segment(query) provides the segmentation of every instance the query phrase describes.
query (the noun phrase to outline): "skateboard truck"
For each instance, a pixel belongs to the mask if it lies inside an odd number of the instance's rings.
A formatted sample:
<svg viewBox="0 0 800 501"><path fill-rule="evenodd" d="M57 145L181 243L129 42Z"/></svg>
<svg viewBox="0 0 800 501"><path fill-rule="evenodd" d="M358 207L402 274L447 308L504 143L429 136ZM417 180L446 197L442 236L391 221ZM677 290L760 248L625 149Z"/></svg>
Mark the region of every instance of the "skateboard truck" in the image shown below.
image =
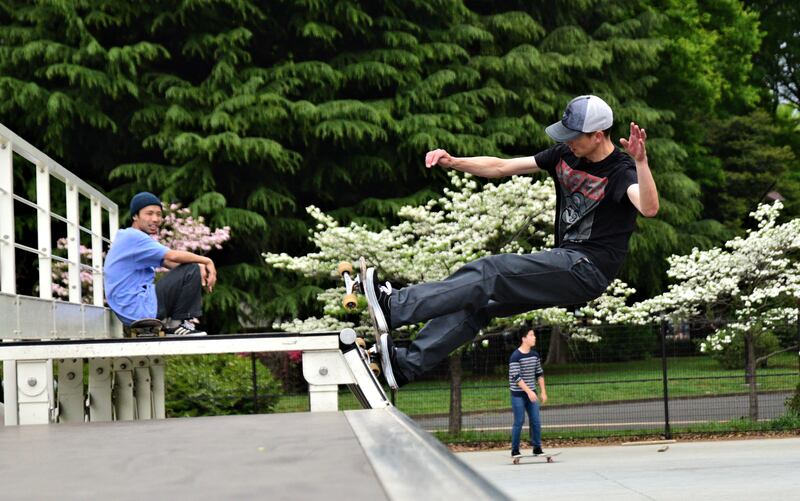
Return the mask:
<svg viewBox="0 0 800 501"><path fill-rule="evenodd" d="M356 293L362 289L360 276L353 276L353 268L351 263L342 261L338 264L337 271L344 278L346 292L342 300L342 304L345 309L350 312L354 311L358 305L358 298Z"/></svg>

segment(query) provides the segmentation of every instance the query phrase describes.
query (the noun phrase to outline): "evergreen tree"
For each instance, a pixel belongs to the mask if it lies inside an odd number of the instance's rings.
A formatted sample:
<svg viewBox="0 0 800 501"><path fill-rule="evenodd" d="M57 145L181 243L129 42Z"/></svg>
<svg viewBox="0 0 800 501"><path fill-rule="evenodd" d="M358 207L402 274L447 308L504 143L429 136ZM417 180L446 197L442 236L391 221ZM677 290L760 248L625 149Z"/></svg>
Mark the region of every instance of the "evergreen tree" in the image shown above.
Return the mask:
<svg viewBox="0 0 800 501"><path fill-rule="evenodd" d="M315 205L344 222L355 221L376 228L393 223L400 206L424 202L445 185L443 172L425 169L421 161L426 150L442 146L457 155L529 155L551 144L542 129L559 118L566 102L576 94L601 94L616 111L615 139L621 136L634 119L650 131L650 157L663 202L659 219L642 221L623 277L646 295L660 288L664 257L694 244L714 242L720 226L702 220L698 183L705 188L721 177L721 170L701 170L714 153L695 133L716 110L749 106L752 92L745 77L755 22L737 1L659 0L460 1L202 0L134 2L127 0L53 0L32 2L9 1L0 5L0 120L84 178L109 191L123 207L134 192L144 188L191 207L214 227L231 226L232 242L214 258L220 263L220 286L206 299L214 330L238 329L242 312L268 320L277 315L303 315L315 308L316 286L297 277L277 274L260 264L260 251L308 252L306 206Z"/></svg>

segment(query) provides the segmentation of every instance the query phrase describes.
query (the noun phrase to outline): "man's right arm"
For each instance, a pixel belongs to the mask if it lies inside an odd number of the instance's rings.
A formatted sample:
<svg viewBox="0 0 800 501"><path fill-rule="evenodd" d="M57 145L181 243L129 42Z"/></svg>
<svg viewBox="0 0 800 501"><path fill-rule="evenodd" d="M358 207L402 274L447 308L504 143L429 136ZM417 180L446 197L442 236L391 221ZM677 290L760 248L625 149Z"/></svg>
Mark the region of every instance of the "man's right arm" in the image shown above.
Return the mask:
<svg viewBox="0 0 800 501"><path fill-rule="evenodd" d="M428 168L437 165L447 168L451 168L485 178L496 178L533 173L539 169L533 156L505 159L489 156L467 157L454 157L441 148L427 153L425 163Z"/></svg>

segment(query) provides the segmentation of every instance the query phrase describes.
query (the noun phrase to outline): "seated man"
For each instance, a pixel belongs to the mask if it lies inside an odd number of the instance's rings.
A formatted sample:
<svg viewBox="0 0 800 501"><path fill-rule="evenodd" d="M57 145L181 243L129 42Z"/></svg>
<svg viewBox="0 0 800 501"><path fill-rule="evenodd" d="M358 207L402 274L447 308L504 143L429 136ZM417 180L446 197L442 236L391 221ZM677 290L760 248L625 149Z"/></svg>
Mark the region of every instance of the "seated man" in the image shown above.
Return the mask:
<svg viewBox="0 0 800 501"><path fill-rule="evenodd" d="M202 303L201 290L204 286L208 292L212 291L216 281L216 271L213 261L207 257L185 251L171 250L153 239L151 235L157 234L163 218L161 201L148 191L135 194L130 204L132 227L118 231L107 255L104 268L105 290L108 304L125 326L142 319L157 318L165 322L167 335L203 335L207 333L197 330L192 320L202 315ZM155 284L155 269L162 266L171 270Z"/></svg>

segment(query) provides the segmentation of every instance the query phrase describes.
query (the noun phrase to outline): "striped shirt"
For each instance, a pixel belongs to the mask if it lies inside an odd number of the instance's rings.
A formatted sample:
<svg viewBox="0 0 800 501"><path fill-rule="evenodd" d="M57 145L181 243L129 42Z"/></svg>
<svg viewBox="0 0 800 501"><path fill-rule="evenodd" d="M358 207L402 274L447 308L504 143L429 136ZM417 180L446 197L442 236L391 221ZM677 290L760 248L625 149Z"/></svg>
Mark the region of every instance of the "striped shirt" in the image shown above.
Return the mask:
<svg viewBox="0 0 800 501"><path fill-rule="evenodd" d="M535 391L537 378L544 376L539 353L533 349L528 353L523 353L516 349L512 354L509 360L509 386L512 394L523 395L526 393L518 386L518 381L523 380L529 388Z"/></svg>

